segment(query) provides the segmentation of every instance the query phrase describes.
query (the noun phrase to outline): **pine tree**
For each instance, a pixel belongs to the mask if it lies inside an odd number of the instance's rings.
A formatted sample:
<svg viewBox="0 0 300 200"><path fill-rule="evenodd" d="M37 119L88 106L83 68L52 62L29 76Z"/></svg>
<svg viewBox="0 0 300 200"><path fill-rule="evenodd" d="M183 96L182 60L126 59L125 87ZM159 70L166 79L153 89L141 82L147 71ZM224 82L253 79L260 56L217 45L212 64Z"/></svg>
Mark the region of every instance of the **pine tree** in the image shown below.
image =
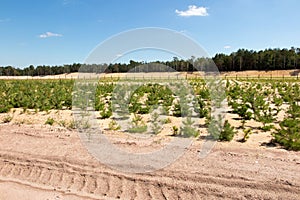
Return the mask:
<svg viewBox="0 0 300 200"><path fill-rule="evenodd" d="M194 127L193 126L194 123L191 117L186 117L185 121L181 122L184 124L182 125L184 126L180 127L180 135L184 137L197 137L199 135L199 131Z"/></svg>
<svg viewBox="0 0 300 200"><path fill-rule="evenodd" d="M294 102L290 107L288 111L289 116L285 118L282 122L279 123L280 127L273 135L274 137L274 141L282 145L286 148L292 150L300 150L300 106L298 105Z"/></svg>

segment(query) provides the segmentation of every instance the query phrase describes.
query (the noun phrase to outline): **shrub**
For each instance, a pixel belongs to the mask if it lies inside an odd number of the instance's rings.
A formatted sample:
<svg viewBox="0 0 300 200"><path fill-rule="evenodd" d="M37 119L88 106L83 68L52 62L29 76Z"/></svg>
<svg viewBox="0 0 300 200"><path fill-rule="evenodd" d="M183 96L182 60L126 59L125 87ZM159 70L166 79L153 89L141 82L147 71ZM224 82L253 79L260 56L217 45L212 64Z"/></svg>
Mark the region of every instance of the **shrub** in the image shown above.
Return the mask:
<svg viewBox="0 0 300 200"><path fill-rule="evenodd" d="M76 125L75 120L71 120L68 125L67 128L71 129L75 129L76 127Z"/></svg>
<svg viewBox="0 0 300 200"><path fill-rule="evenodd" d="M274 138L274 141L282 145L287 149L292 150L300 150L300 121L299 119L287 118L280 122L280 128L273 134Z"/></svg>
<svg viewBox="0 0 300 200"><path fill-rule="evenodd" d="M63 127L66 127L67 125L66 121L62 120L60 122L59 120L59 125Z"/></svg>
<svg viewBox="0 0 300 200"><path fill-rule="evenodd" d="M225 121L223 125L222 124L222 120L220 115L219 114L218 121L214 116L210 121L210 125L209 123L208 131L210 135L210 137L216 140L223 141L231 141L236 133L235 129L234 131L234 127L232 127L228 121L228 120Z"/></svg>
<svg viewBox="0 0 300 200"><path fill-rule="evenodd" d="M141 106L137 112L139 114L148 114L150 110L150 107L148 106L143 107Z"/></svg>
<svg viewBox="0 0 300 200"><path fill-rule="evenodd" d="M239 141L241 142L245 142L250 138L248 137L252 134L252 130L249 128L247 129L245 129L243 130L244 134L243 138Z"/></svg>
<svg viewBox="0 0 300 200"><path fill-rule="evenodd" d="M199 135L199 131L194 127L193 126L194 122L192 121L191 117L187 117L185 121L183 121L183 125L185 125L180 128L180 136L187 137L197 137Z"/></svg>
<svg viewBox="0 0 300 200"><path fill-rule="evenodd" d="M154 134L158 134L161 130L162 127L160 123L159 122L158 117L159 119L159 114L157 112L153 112L151 115L151 128Z"/></svg>
<svg viewBox="0 0 300 200"><path fill-rule="evenodd" d="M252 116L252 113L250 112L249 111L250 106L247 104L243 103L239 104L240 103L233 102L232 104L233 112L237 114L244 120L250 120Z"/></svg>
<svg viewBox="0 0 300 200"><path fill-rule="evenodd" d="M8 123L12 121L13 117L7 114L3 119L3 123Z"/></svg>
<svg viewBox="0 0 300 200"><path fill-rule="evenodd" d="M219 139L221 141L231 141L236 133L236 130L235 132L233 125L232 127L228 121L227 119L224 124L223 129L220 134Z"/></svg>
<svg viewBox="0 0 300 200"><path fill-rule="evenodd" d="M132 120L132 124L131 128L129 128L128 132L133 133L142 133L147 131L147 125L144 125L146 124L142 121L142 117L138 114L134 113L134 116Z"/></svg>
<svg viewBox="0 0 300 200"><path fill-rule="evenodd" d="M112 116L112 112L111 109L105 109L100 112L101 118L101 119L105 119L111 117Z"/></svg>
<svg viewBox="0 0 300 200"><path fill-rule="evenodd" d="M10 111L11 107L10 105L6 105L2 103L1 102L0 109L0 113L6 113Z"/></svg>
<svg viewBox="0 0 300 200"><path fill-rule="evenodd" d="M274 125L265 125L260 128L264 131L269 131L274 128Z"/></svg>
<svg viewBox="0 0 300 200"><path fill-rule="evenodd" d="M283 121L279 123L280 128L276 130L275 134L274 132L273 134L274 138L274 141L282 145L287 149L294 150L300 150L300 106L294 102L290 106L288 112L287 110L288 115Z"/></svg>
<svg viewBox="0 0 300 200"><path fill-rule="evenodd" d="M55 120L54 119L49 117L46 121L45 124L51 125L52 126L54 124Z"/></svg>
<svg viewBox="0 0 300 200"><path fill-rule="evenodd" d="M171 123L171 119L170 118L166 118L164 121L165 124Z"/></svg>
<svg viewBox="0 0 300 200"><path fill-rule="evenodd" d="M181 111L181 107L179 103L176 103L174 106L174 108L172 113L174 113L172 115L176 117L181 117L181 113L182 115Z"/></svg>
<svg viewBox="0 0 300 200"><path fill-rule="evenodd" d="M121 128L119 124L118 126L118 124L115 120L111 120L109 124L109 129L112 130L119 130Z"/></svg>
<svg viewBox="0 0 300 200"><path fill-rule="evenodd" d="M270 122L271 123L273 123L275 119L275 117L271 112L271 111L268 112L264 111L263 114L258 117L258 121L263 123L263 126L260 128L264 131L268 131L272 129L273 127L273 125L271 124L270 126Z"/></svg>
<svg viewBox="0 0 300 200"><path fill-rule="evenodd" d="M202 118L207 117L207 116L209 112L209 111L206 107L206 103L199 97L197 97L196 105L194 105L196 113L199 113L199 117Z"/></svg>
<svg viewBox="0 0 300 200"><path fill-rule="evenodd" d="M172 128L173 134L172 135L174 136L178 134L178 129L179 131L178 127L174 126Z"/></svg>

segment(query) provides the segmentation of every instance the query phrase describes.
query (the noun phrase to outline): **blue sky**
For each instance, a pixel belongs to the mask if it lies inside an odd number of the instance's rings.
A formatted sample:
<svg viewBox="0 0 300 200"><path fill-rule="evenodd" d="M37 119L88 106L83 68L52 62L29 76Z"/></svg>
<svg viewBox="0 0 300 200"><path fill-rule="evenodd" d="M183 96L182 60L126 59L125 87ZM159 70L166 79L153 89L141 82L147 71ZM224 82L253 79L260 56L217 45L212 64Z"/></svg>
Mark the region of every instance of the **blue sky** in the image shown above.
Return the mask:
<svg viewBox="0 0 300 200"><path fill-rule="evenodd" d="M12 65L18 67L26 67L30 65L57 65L78 62L82 63L92 50L100 43L111 36L130 29L146 27L160 27L178 31L192 38L197 42L212 56L216 53L229 53L240 48L244 48L258 50L268 48L290 48L291 46L300 47L300 11L300 1L296 0L175 0L171 1L166 0L64 0L0 0L0 66Z"/></svg>

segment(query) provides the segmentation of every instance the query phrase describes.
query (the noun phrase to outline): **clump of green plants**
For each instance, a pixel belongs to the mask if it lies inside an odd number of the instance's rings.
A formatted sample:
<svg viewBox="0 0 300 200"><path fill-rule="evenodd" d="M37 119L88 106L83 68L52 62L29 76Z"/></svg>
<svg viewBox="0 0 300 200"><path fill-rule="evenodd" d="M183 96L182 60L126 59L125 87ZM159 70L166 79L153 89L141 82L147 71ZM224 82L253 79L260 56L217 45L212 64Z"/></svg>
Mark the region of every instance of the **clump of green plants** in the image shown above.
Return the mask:
<svg viewBox="0 0 300 200"><path fill-rule="evenodd" d="M151 128L154 134L158 134L161 130L162 127L159 121L159 114L157 112L153 112L151 115Z"/></svg>
<svg viewBox="0 0 300 200"><path fill-rule="evenodd" d="M182 113L181 110L182 112L180 104L178 102L174 104L174 106L173 110L172 115L176 117L181 117Z"/></svg>
<svg viewBox="0 0 300 200"><path fill-rule="evenodd" d="M106 119L111 117L112 116L112 112L111 109L104 109L100 111L101 119Z"/></svg>
<svg viewBox="0 0 300 200"><path fill-rule="evenodd" d="M236 133L236 132L233 126L231 126L231 124L227 121L229 120L225 120L225 122L223 128L223 129L220 134L219 139L221 141L231 141Z"/></svg>
<svg viewBox="0 0 300 200"><path fill-rule="evenodd" d="M147 131L147 126L143 120L142 121L142 116L139 114L134 113L134 116L132 120L132 124L131 128L129 128L128 132L133 133L142 133Z"/></svg>
<svg viewBox="0 0 300 200"><path fill-rule="evenodd" d="M67 127L67 122L64 120L60 120L58 124L63 127Z"/></svg>
<svg viewBox="0 0 300 200"><path fill-rule="evenodd" d="M168 124L172 122L170 118L166 118L164 121L164 124Z"/></svg>
<svg viewBox="0 0 300 200"><path fill-rule="evenodd" d="M272 112L272 109L270 108L267 109L262 111L262 114L258 115L257 119L259 119L257 120L263 123L263 126L260 128L264 131L270 131L274 126L275 125L269 123L273 123L275 120L275 116Z"/></svg>
<svg viewBox="0 0 300 200"><path fill-rule="evenodd" d="M174 136L178 135L178 132L179 130L177 126L173 126L172 129L173 133L172 136Z"/></svg>
<svg viewBox="0 0 300 200"><path fill-rule="evenodd" d="M236 113L241 117L242 121L241 129L242 128L246 127L245 126L246 121L251 119L252 115L253 114L249 111L250 105L243 102L243 103L232 102L232 105L231 103L234 113Z"/></svg>
<svg viewBox="0 0 300 200"><path fill-rule="evenodd" d="M214 117L211 118L210 123L208 129L209 134L212 139L222 141L231 141L236 133L235 129L234 128L226 119L222 125L222 119L220 115L219 114L218 118Z"/></svg>
<svg viewBox="0 0 300 200"><path fill-rule="evenodd" d="M300 150L300 106L295 103L293 103L290 107L288 111L288 115L283 121L279 123L280 128L276 129L277 130L274 134L273 132L274 142L278 143L282 145L287 149L292 150Z"/></svg>
<svg viewBox="0 0 300 200"><path fill-rule="evenodd" d="M112 130L119 130L121 127L116 121L112 119L109 124L109 129Z"/></svg>
<svg viewBox="0 0 300 200"><path fill-rule="evenodd" d="M111 102L109 102L108 105L104 106L101 106L100 111L101 120L102 119L106 119L111 117L112 115Z"/></svg>
<svg viewBox="0 0 300 200"><path fill-rule="evenodd" d="M187 117L182 123L184 124L182 125L184 126L180 127L180 134L178 135L185 137L197 137L199 135L199 131L193 126L194 123L191 117Z"/></svg>
<svg viewBox="0 0 300 200"><path fill-rule="evenodd" d="M51 125L52 126L55 122L56 121L52 118L50 117L46 120L45 124Z"/></svg>
<svg viewBox="0 0 300 200"><path fill-rule="evenodd" d="M197 101L195 102L194 106L196 113L198 113L200 118L203 118L208 116L209 110L207 107L206 102L205 104L204 100L199 97L197 97Z"/></svg>
<svg viewBox="0 0 300 200"><path fill-rule="evenodd" d="M273 101L276 107L276 112L277 110L276 114L278 114L281 109L280 108L280 107L283 103L283 101L281 97L278 97L274 96L273 99Z"/></svg>
<svg viewBox="0 0 300 200"><path fill-rule="evenodd" d="M249 138L252 133L252 131L249 127L248 129L245 129L243 130L244 134L243 138L239 141L241 142L246 142Z"/></svg>
<svg viewBox="0 0 300 200"><path fill-rule="evenodd" d="M72 120L67 124L67 128L70 129L75 129L76 127L76 125L75 120Z"/></svg>
<svg viewBox="0 0 300 200"><path fill-rule="evenodd" d="M3 123L8 123L12 121L13 118L14 117L8 114L3 118Z"/></svg>
<svg viewBox="0 0 300 200"><path fill-rule="evenodd" d="M68 129L75 129L76 128L75 123L75 121L73 120L69 121L63 120L59 120L61 121L57 122L59 125Z"/></svg>

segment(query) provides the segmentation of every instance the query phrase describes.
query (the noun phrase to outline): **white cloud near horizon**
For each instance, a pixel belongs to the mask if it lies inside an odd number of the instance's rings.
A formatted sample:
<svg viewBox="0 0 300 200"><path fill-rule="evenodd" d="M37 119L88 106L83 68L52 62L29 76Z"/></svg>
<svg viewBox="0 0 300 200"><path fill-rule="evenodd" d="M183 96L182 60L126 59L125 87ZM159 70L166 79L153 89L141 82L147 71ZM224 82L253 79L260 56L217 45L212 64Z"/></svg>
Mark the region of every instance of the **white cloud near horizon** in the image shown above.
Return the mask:
<svg viewBox="0 0 300 200"><path fill-rule="evenodd" d="M230 49L232 47L230 45L226 45L225 47L224 45L224 49Z"/></svg>
<svg viewBox="0 0 300 200"><path fill-rule="evenodd" d="M195 5L190 5L189 7L188 5L188 10L182 11L180 11L176 9L175 12L176 12L178 16L186 17L195 16L207 16L209 15L207 11L207 8L205 7L198 7Z"/></svg>
<svg viewBox="0 0 300 200"><path fill-rule="evenodd" d="M43 38L54 37L61 37L64 35L50 32L46 32L46 33L39 35L39 38Z"/></svg>

